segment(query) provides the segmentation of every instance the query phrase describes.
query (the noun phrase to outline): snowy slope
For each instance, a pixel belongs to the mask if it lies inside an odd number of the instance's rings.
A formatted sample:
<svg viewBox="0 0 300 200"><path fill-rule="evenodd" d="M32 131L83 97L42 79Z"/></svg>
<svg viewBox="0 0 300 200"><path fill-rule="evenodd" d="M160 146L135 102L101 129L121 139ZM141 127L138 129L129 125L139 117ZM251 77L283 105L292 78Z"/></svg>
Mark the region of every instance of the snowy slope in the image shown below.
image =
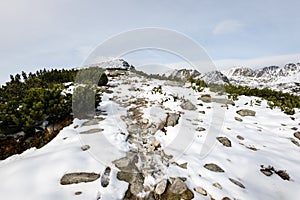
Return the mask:
<svg viewBox="0 0 300 200"><path fill-rule="evenodd" d="M184 177L186 185L194 194L194 199L221 199L225 197L232 199L263 199L267 200L286 199L298 199L300 194L299 147L291 142L291 138L300 142L293 134L300 128L300 113L297 109L294 120L277 109L269 109L266 102L251 106L250 101L261 100L253 97L241 97L235 102L235 106L212 103L205 103L197 99L203 94L210 94L215 97L222 98L208 91L196 93L187 86L179 87L164 81L143 78L129 71L129 75L111 78L111 85L117 86L109 88L114 93L103 95L103 100L100 104L101 111L106 111L93 121L75 119L73 124L63 129L55 139L41 149L32 148L20 155L16 155L0 162L0 199L45 200L62 199L102 200L123 199L129 183L117 179L117 174L120 170L112 162L124 156L128 151L133 151L136 147L142 153L152 147L147 146L147 142L157 140L165 153L173 156L166 164L161 160L155 161L155 169L159 169L161 173L145 173L144 186L153 187L160 181L172 177ZM140 141L130 143L128 138L134 124L145 123L159 124L163 120L167 113L181 113L177 125L165 127L166 135L162 130L158 130L152 135L144 135L140 137L149 138L143 147L137 147ZM88 183L83 183L68 185L61 185L60 180L64 174L74 172L93 172L103 174L107 165L113 169L109 176L110 180L108 187L101 187L101 179ZM286 170L292 180L284 180L275 174L266 177L260 170L262 165L267 166L271 165L277 170ZM256 111L256 115L241 117L235 112L243 108ZM186 110L181 107L183 99L190 101L193 105L197 105L196 110ZM222 168L225 172L215 172L208 170L203 166L212 163ZM223 146L215 137L225 137L231 141L231 147ZM193 190L199 186L207 192L205 196ZM228 179L238 180L245 188L241 188ZM153 92L153 88L161 85L162 92ZM91 149L84 151L80 148L84 145L89 145ZM212 126L218 120L220 127ZM178 100L174 101L172 96L177 96ZM132 123L129 131L128 120ZM177 166L186 163L186 167ZM83 192L77 196L74 192ZM162 159L158 154L155 158ZM238 122L236 117L243 120ZM137 165L144 164L139 161ZM149 126L148 131L153 127Z"/></svg>

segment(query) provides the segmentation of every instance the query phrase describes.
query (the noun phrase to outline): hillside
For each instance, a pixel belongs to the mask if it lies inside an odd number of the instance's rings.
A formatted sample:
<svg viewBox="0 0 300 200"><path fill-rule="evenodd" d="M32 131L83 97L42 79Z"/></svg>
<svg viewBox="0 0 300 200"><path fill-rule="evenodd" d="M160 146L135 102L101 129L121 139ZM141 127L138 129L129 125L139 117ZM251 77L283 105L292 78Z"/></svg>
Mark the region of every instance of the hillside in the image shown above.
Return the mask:
<svg viewBox="0 0 300 200"><path fill-rule="evenodd" d="M191 84L166 80L160 80L139 75L133 71L107 71L109 80L108 85L99 87L103 90L101 101L97 109L101 111L91 119L74 119L73 123L65 128L49 143L40 149L32 148L21 154L12 156L0 162L0 179L0 195L1 199L47 200L60 199L99 199L103 200L120 199L246 199L298 199L300 188L299 161L298 157L300 144L300 113L297 107L294 115L286 115L277 107L270 109L267 101L257 97L240 96L234 102L228 101L227 96L213 92L205 87L200 93L192 89Z"/></svg>

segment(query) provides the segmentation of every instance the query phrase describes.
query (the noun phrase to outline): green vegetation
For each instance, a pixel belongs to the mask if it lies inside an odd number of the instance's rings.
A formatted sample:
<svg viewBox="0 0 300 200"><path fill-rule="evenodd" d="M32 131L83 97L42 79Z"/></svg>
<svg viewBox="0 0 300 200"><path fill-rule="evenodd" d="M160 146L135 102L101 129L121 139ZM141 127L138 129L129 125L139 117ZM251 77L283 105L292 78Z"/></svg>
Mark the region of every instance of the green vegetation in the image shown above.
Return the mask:
<svg viewBox="0 0 300 200"><path fill-rule="evenodd" d="M100 85L106 85L108 81L107 76L103 75L103 69L96 68L80 70L80 71L74 69L70 70L61 69L61 70L53 69L55 70L40 70L35 73L31 73L27 74L23 72L14 76L10 76L11 80L0 88L0 133L5 135L12 134L22 131L28 136L44 132L47 127L56 125L65 119L71 116L72 108L72 104L75 100L79 106L78 99L81 99L85 101L93 99L96 104L89 104L92 108L93 111L101 100L101 94L99 90L95 93L97 83ZM75 89L75 92L78 98L72 101L72 95L63 91L68 87L63 83L74 82L76 77L76 82L91 85L84 87L80 86ZM87 112L81 107L76 110L78 114Z"/></svg>
<svg viewBox="0 0 300 200"><path fill-rule="evenodd" d="M288 93L284 93L280 91L276 91L269 89L265 88L261 89L255 88L251 88L247 86L235 86L231 84L222 85L212 84L208 85L202 80L197 80L190 78L189 81L191 83L192 87L195 91L199 92L203 91L205 87L209 87L212 92L224 93L225 91L227 94L229 99L236 101L240 95L250 96L254 96L259 97L268 101L268 105L272 110L274 107L278 107L286 114L291 115L295 114L295 108L300 108L300 97ZM255 105L259 105L262 103L256 100ZM254 102L250 102L251 106Z"/></svg>
<svg viewBox="0 0 300 200"><path fill-rule="evenodd" d="M271 109L275 107L279 107L285 114L291 115L295 114L295 112L294 108L300 108L300 97L298 96L293 95L289 93L284 93L280 91L276 91L269 89L265 88L261 89L255 88L251 88L247 86L235 86L230 84L225 86L225 90L228 94L228 97L233 99L233 101L237 99L239 95L252 96L260 97L268 101L268 104ZM258 104L261 102L257 102Z"/></svg>
<svg viewBox="0 0 300 200"><path fill-rule="evenodd" d="M100 68L95 67L81 70L59 70L55 69L51 70L40 70L35 73L31 73L27 74L23 72L14 76L10 75L10 81L0 87L0 159L4 159L16 153L21 153L25 150L31 147L35 147L39 148L43 146L53 139L62 128L72 123L74 117L87 118L96 113L95 109L101 101L101 91L97 86L106 85L108 81L107 77ZM76 86L72 95L66 90L71 86L75 86L74 81L80 85ZM24 135L15 134L22 131L26 134ZM76 111L72 114L72 108Z"/></svg>

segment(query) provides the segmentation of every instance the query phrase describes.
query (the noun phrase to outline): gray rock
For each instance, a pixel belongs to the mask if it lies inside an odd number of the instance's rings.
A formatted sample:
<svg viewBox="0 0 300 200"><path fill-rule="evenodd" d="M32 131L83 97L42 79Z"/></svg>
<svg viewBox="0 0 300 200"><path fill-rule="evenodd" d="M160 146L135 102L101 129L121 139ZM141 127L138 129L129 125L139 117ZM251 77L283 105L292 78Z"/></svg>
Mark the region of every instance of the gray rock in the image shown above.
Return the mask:
<svg viewBox="0 0 300 200"><path fill-rule="evenodd" d="M195 191L198 193L204 195L202 196L207 196L207 192L204 188L200 187L195 187L194 190Z"/></svg>
<svg viewBox="0 0 300 200"><path fill-rule="evenodd" d="M294 138L295 137L300 140L300 132L295 132L294 134Z"/></svg>
<svg viewBox="0 0 300 200"><path fill-rule="evenodd" d="M220 104L231 105L235 105L235 103L231 100L230 100L223 98L212 98L212 102L219 103Z"/></svg>
<svg viewBox="0 0 300 200"><path fill-rule="evenodd" d="M161 180L156 186L155 190L155 194L160 195L164 193L166 189L167 185L167 180L165 179Z"/></svg>
<svg viewBox="0 0 300 200"><path fill-rule="evenodd" d="M205 95L200 95L202 96L197 99L200 100L204 102L205 103L211 103L212 101L211 95L209 94L203 94Z"/></svg>
<svg viewBox="0 0 300 200"><path fill-rule="evenodd" d="M94 128L96 129L92 129L85 131L80 132L80 134L90 134L99 133L105 130L100 128Z"/></svg>
<svg viewBox="0 0 300 200"><path fill-rule="evenodd" d="M260 170L263 174L267 176L270 176L274 173L269 169L260 169Z"/></svg>
<svg viewBox="0 0 300 200"><path fill-rule="evenodd" d="M185 100L180 106L182 109L187 110L196 110L197 108L193 103L192 104L190 100Z"/></svg>
<svg viewBox="0 0 300 200"><path fill-rule="evenodd" d="M245 186L240 182L234 179L230 178L229 179L230 181L236 185L244 189L245 189Z"/></svg>
<svg viewBox="0 0 300 200"><path fill-rule="evenodd" d="M241 136L239 135L235 136L238 138L236 139L243 140L245 139Z"/></svg>
<svg viewBox="0 0 300 200"><path fill-rule="evenodd" d="M202 132L200 131L205 131L206 129L202 127L198 127L197 129L196 127L196 131Z"/></svg>
<svg viewBox="0 0 300 200"><path fill-rule="evenodd" d="M222 186L218 183L213 183L213 186L221 190L222 190Z"/></svg>
<svg viewBox="0 0 300 200"><path fill-rule="evenodd" d="M243 120L241 118L237 117L233 118L237 121L242 122Z"/></svg>
<svg viewBox="0 0 300 200"><path fill-rule="evenodd" d="M86 150L90 149L90 146L88 145L84 145L81 147L82 151L86 151Z"/></svg>
<svg viewBox="0 0 300 200"><path fill-rule="evenodd" d="M187 187L185 183L179 178L176 178L172 185L171 185L170 189L173 194L180 194L184 193L187 189Z"/></svg>
<svg viewBox="0 0 300 200"><path fill-rule="evenodd" d="M241 116L255 116L256 112L248 109L240 109L242 110L237 110L239 111L235 112Z"/></svg>
<svg viewBox="0 0 300 200"><path fill-rule="evenodd" d="M180 117L180 114L174 113L168 113L167 116L166 122L165 126L173 126L173 127L178 124L178 121Z"/></svg>
<svg viewBox="0 0 300 200"><path fill-rule="evenodd" d="M101 186L103 187L107 187L109 184L110 180L109 176L110 176L111 169L110 167L106 167L105 171L104 172L101 177Z"/></svg>
<svg viewBox="0 0 300 200"><path fill-rule="evenodd" d="M95 118L83 123L82 125L83 127L86 126L96 125L100 123L99 122L104 120L104 118L100 117L99 118Z"/></svg>
<svg viewBox="0 0 300 200"><path fill-rule="evenodd" d="M226 137L217 137L217 140L222 144L224 145L222 146L231 147L231 141Z"/></svg>
<svg viewBox="0 0 300 200"><path fill-rule="evenodd" d="M65 185L81 183L84 182L84 183L88 182L92 182L100 178L100 174L94 173L80 172L78 173L70 173L66 174L61 178L60 183L61 185Z"/></svg>
<svg viewBox="0 0 300 200"><path fill-rule="evenodd" d="M294 144L299 147L300 147L300 146L299 142L295 139L293 138L289 138L293 144Z"/></svg>
<svg viewBox="0 0 300 200"><path fill-rule="evenodd" d="M209 170L215 172L224 172L224 170L222 168L215 164L211 163L207 164L205 164L204 167Z"/></svg>

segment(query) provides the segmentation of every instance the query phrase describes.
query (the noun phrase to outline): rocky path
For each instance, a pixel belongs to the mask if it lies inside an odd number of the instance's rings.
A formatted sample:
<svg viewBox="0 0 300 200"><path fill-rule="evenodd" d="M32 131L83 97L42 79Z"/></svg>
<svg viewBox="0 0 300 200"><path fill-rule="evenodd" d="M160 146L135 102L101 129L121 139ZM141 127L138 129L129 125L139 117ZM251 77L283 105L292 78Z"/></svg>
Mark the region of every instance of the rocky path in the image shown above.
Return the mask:
<svg viewBox="0 0 300 200"><path fill-rule="evenodd" d="M130 148L126 156L114 161L113 164L120 170L117 174L117 178L128 183L129 185L126 193L124 199L174 199L178 198L189 199L193 199L193 194L187 187L182 179L173 177L175 178L167 179L165 172L171 162L173 156L165 153L159 142L155 137L155 133L160 130L164 131L166 126L173 126L177 124L180 116L180 113L170 113L166 110L166 114L159 122L155 122L151 119L145 118L143 115L143 110L152 106L158 106L153 102L150 103L150 101L143 97L130 98L130 107L127 112L127 116L121 116L121 119L126 123L127 127L128 135L126 140ZM124 98L120 103L122 105L129 105ZM128 91L140 91L133 86Z"/></svg>

